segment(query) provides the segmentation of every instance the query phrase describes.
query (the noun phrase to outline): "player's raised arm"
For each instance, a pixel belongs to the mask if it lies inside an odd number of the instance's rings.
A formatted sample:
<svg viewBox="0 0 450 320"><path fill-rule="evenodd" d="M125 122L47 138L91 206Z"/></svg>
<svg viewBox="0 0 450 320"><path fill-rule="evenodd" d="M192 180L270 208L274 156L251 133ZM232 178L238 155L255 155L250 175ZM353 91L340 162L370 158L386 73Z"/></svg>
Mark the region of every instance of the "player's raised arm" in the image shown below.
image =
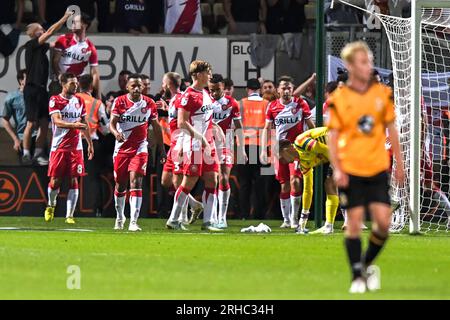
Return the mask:
<svg viewBox="0 0 450 320"><path fill-rule="evenodd" d="M305 93L309 85L313 84L315 82L316 78L316 73L313 73L306 81L301 84L295 89L293 94L294 96L299 97Z"/></svg>
<svg viewBox="0 0 450 320"><path fill-rule="evenodd" d="M53 34L61 28L68 19L69 17L73 15L73 12L71 11L66 11L63 17L49 28L46 32L41 35L38 39L40 45L44 44ZM53 43L52 46L54 45Z"/></svg>

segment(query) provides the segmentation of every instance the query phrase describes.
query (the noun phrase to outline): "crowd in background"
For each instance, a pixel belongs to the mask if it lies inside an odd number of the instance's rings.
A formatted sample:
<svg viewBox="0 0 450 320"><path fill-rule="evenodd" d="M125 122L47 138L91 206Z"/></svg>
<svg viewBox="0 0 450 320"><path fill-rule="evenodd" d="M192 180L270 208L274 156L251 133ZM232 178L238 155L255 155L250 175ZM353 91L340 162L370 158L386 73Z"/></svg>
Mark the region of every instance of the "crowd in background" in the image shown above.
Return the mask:
<svg viewBox="0 0 450 320"><path fill-rule="evenodd" d="M11 24L18 29L23 29L25 25L31 22L38 22L47 28L58 20L64 13L67 7L71 5L76 5L94 21L89 32L121 32L134 34L153 33L200 34L204 33L215 34L236 34L265 33L270 34L301 33L306 24L308 19L314 20L314 0L159 0L60 0L56 1L46 0L3 0L0 15L0 25ZM355 24L366 23L367 18L362 11L336 2L332 9L330 0L326 0L325 5L325 22L331 24ZM389 4L389 0L361 0L353 2L362 7L382 13L406 17L410 16L410 1L406 0L395 1L395 5Z"/></svg>

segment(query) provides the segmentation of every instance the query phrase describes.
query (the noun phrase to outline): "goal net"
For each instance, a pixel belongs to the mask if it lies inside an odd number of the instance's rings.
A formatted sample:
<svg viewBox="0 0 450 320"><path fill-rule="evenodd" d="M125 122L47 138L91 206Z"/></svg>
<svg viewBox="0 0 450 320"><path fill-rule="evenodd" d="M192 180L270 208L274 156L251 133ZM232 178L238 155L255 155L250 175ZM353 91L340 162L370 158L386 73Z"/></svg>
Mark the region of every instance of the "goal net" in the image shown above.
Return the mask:
<svg viewBox="0 0 450 320"><path fill-rule="evenodd" d="M449 192L450 187L449 164L449 150L450 136L449 132L450 100L450 8L445 8L442 1L417 1L417 5L428 2L428 7L420 6L420 27L414 28L413 19L390 16L377 13L372 13L381 21L389 41L393 72L393 84L397 119L396 124L400 134L401 150L405 165L407 179L403 186L398 186L393 179L391 188L393 205L395 209L391 225L391 231L398 232L409 226L412 218L419 222L411 231L429 232L434 231L450 231L450 209ZM422 63L414 71L413 50L414 38L420 40L420 55ZM420 135L415 152L412 152L412 135L420 130ZM419 95L420 99L413 96L413 85L420 83ZM416 215L411 215L412 199L416 195ZM336 0L342 3L367 11L346 1ZM410 186L415 181L418 185L413 194ZM420 172L414 181L412 180L416 171ZM429 7L431 2L438 6ZM394 161L393 172L397 169Z"/></svg>

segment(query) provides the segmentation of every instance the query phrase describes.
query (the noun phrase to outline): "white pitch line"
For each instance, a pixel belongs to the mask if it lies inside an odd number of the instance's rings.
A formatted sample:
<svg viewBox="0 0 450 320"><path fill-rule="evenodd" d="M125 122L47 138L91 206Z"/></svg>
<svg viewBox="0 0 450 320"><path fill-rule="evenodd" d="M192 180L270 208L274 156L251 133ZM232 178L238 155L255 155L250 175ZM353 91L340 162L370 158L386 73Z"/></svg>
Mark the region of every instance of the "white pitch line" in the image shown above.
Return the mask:
<svg viewBox="0 0 450 320"><path fill-rule="evenodd" d="M52 232L56 231L71 232L92 232L95 230L87 229L41 229L35 228L17 227L0 227L0 231L27 231L46 232Z"/></svg>

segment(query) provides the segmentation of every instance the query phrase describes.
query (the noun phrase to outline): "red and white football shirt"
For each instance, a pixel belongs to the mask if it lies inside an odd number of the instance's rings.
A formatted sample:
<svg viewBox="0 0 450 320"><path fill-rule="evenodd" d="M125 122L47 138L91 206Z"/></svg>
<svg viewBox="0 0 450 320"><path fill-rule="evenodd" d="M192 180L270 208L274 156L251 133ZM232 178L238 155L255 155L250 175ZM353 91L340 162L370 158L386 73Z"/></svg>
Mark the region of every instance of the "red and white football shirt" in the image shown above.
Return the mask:
<svg viewBox="0 0 450 320"><path fill-rule="evenodd" d="M222 130L225 135L225 141L221 149L226 149L223 153L221 150L220 158L226 157L224 159L231 164L232 162L231 158L234 140L234 136L231 129L234 120L240 120L241 118L239 106L237 101L233 98L229 96L224 96L218 100L213 100L213 122L217 124ZM220 148L219 146L216 147Z"/></svg>
<svg viewBox="0 0 450 320"><path fill-rule="evenodd" d="M60 95L51 96L49 103L49 115L56 113L60 113L63 121L73 123L81 120L86 114L85 106L83 101L79 96L75 95L68 99ZM51 152L56 151L69 151L82 150L82 144L81 133L79 129L58 128L52 121L52 128L53 136L51 146Z"/></svg>
<svg viewBox="0 0 450 320"><path fill-rule="evenodd" d="M171 142L170 144L170 148L163 170L167 172L171 172L174 174L183 174L181 163L182 163L182 157L179 156L179 152L183 145L182 136L181 130L178 129L178 101L182 95L181 93L177 93L169 102L168 117L169 122L170 138Z"/></svg>
<svg viewBox="0 0 450 320"><path fill-rule="evenodd" d="M98 60L97 51L93 43L87 38L82 41L78 41L73 33L63 35L59 36L55 44L55 50L63 52L59 63L59 67L62 73L67 72L73 73L77 76L84 74L85 67L89 64L92 66L98 66Z"/></svg>
<svg viewBox="0 0 450 320"><path fill-rule="evenodd" d="M120 142L116 141L114 153L114 157L119 154L125 156L132 157L140 153L148 153L147 148L147 133L150 121L158 119L156 103L150 98L141 94L141 100L134 102L126 95L118 96L114 101L112 108L111 114L119 118L117 125L117 130L123 134L125 138L125 142Z"/></svg>
<svg viewBox="0 0 450 320"><path fill-rule="evenodd" d="M276 140L287 139L293 143L296 137L303 132L305 120L311 118L311 112L307 103L301 97L293 97L289 103L285 105L278 99L270 103L266 112L266 121L272 123L273 121L276 131Z"/></svg>
<svg viewBox="0 0 450 320"><path fill-rule="evenodd" d="M202 20L200 4L200 0L167 0L166 4L165 33L184 34L203 34L202 24Z"/></svg>
<svg viewBox="0 0 450 320"><path fill-rule="evenodd" d="M241 118L238 102L233 98L229 96L224 96L218 100L213 100L213 121L220 126L224 133L227 133L227 130L231 129L232 127L233 120L240 120Z"/></svg>
<svg viewBox="0 0 450 320"><path fill-rule="evenodd" d="M213 143L212 137L213 102L209 94L206 90L197 90L192 87L188 87L177 102L178 108L183 109L190 112L190 116L189 123L209 141L212 146ZM190 139L183 139L183 151L198 151L202 150L202 141L197 138Z"/></svg>

